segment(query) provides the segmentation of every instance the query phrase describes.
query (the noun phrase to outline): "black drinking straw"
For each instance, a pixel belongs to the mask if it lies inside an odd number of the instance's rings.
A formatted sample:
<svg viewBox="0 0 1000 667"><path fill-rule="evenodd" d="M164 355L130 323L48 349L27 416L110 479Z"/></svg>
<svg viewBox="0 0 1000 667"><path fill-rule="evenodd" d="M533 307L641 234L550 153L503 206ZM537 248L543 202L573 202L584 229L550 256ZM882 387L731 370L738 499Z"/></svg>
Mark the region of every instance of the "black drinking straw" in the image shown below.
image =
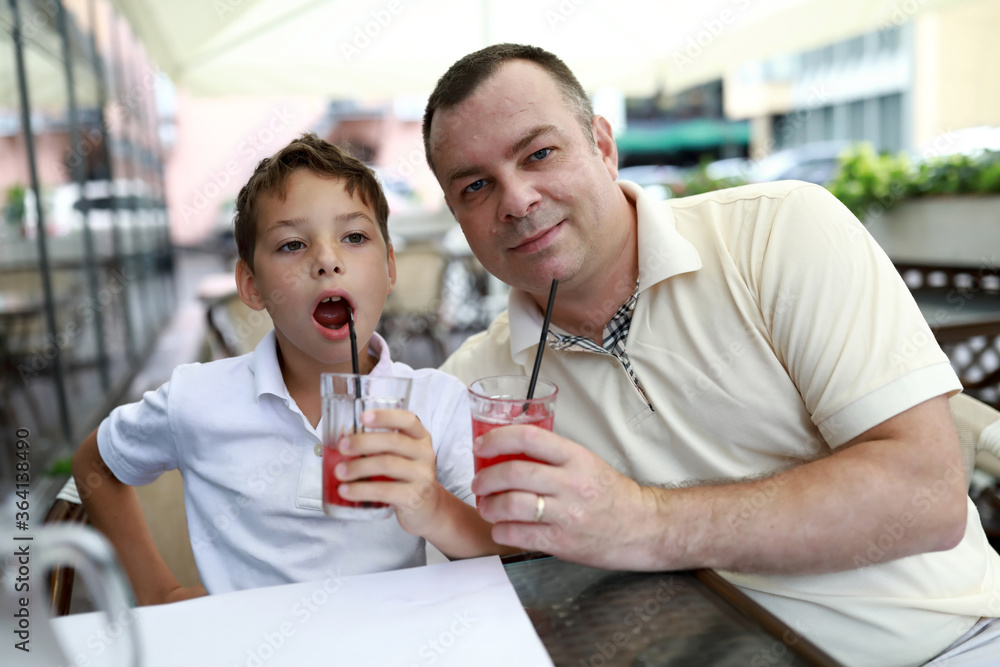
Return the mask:
<svg viewBox="0 0 1000 667"><path fill-rule="evenodd" d="M359 367L359 361L353 309L348 305L349 320L348 320L352 359L352 371L355 376L355 404L353 412L354 418L354 432L357 433L359 429L359 425L358 404L361 400L362 396L361 391L361 381Z"/></svg>
<svg viewBox="0 0 1000 667"><path fill-rule="evenodd" d="M545 346L558 283L558 279L553 279L551 285L542 327L540 340L529 385L527 396L528 400L532 399L534 392L540 368L543 353Z"/></svg>
<svg viewBox="0 0 1000 667"><path fill-rule="evenodd" d="M359 359L353 309L348 305L349 320L348 321L351 346L352 360L352 370L355 377L355 399L352 412L354 433L358 433L360 429L359 418L359 407L361 403L362 396L361 389L361 381L359 367ZM361 506L368 509L374 505L368 501L362 501Z"/></svg>

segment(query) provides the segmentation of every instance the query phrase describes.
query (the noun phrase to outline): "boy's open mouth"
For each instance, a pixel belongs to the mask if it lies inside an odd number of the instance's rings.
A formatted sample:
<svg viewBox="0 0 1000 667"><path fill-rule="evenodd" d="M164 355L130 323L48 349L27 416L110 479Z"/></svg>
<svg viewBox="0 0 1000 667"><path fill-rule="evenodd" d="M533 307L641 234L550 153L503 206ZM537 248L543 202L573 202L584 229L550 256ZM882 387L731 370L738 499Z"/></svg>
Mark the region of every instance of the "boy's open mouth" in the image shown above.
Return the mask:
<svg viewBox="0 0 1000 667"><path fill-rule="evenodd" d="M349 307L348 303L345 299L338 297L328 297L318 304L313 314L314 319L322 326L329 329L339 329L348 323L349 315Z"/></svg>

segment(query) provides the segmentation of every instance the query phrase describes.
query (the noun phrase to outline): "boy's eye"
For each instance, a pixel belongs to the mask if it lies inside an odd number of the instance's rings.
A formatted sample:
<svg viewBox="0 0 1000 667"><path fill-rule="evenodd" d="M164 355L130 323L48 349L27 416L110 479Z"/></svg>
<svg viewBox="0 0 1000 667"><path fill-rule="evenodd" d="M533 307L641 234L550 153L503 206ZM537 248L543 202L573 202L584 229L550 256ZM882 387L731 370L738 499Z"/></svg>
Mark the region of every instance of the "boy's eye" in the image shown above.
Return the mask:
<svg viewBox="0 0 1000 667"><path fill-rule="evenodd" d="M472 193L476 192L480 190L485 186L486 182L484 179L479 179L466 187L465 190L467 192Z"/></svg>
<svg viewBox="0 0 1000 667"><path fill-rule="evenodd" d="M553 149L551 148L543 148L531 154L528 160L538 161L543 159L549 155Z"/></svg>
<svg viewBox="0 0 1000 667"><path fill-rule="evenodd" d="M304 244L300 241L296 240L293 240L286 243L279 248L283 251L293 252L304 248Z"/></svg>
<svg viewBox="0 0 1000 667"><path fill-rule="evenodd" d="M345 237L345 241L351 244L360 244L367 240L367 236L364 234L359 232L355 232L350 234Z"/></svg>

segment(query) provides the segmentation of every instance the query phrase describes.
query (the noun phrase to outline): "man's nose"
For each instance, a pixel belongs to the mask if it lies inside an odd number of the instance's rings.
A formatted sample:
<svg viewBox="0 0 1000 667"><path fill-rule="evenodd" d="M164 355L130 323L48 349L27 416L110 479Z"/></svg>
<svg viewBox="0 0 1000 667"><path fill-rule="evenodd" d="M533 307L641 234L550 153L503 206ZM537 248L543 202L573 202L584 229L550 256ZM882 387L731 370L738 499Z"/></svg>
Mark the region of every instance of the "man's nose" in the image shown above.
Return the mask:
<svg viewBox="0 0 1000 667"><path fill-rule="evenodd" d="M540 200L540 195L530 180L522 178L512 178L503 183L499 214L502 220L522 219L528 215Z"/></svg>

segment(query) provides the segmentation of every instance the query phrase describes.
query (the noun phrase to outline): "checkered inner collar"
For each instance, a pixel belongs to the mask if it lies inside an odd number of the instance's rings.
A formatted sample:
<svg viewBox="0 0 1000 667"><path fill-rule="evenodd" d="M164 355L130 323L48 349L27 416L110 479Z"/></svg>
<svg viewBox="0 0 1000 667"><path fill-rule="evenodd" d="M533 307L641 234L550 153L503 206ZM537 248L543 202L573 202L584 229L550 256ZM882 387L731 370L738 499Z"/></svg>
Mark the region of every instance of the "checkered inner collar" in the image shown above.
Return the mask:
<svg viewBox="0 0 1000 667"><path fill-rule="evenodd" d="M579 350L611 355L619 359L627 371L634 384L642 390L628 357L625 347L633 313L636 305L639 292L639 284L637 280L634 292L630 297L616 312L603 329L603 346L598 344L586 337L549 331L548 346L555 350Z"/></svg>

